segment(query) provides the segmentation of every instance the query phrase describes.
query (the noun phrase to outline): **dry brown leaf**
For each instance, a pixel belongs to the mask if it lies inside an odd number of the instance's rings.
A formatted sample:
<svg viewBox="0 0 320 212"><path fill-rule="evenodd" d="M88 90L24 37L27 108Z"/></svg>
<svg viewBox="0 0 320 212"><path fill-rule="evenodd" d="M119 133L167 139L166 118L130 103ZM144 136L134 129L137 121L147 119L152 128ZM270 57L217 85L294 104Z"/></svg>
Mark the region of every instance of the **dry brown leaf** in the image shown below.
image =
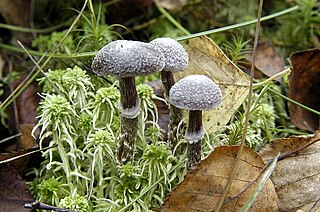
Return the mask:
<svg viewBox="0 0 320 212"><path fill-rule="evenodd" d="M186 211L190 212L197 211L214 211L221 196L224 188L230 175L239 147L236 146L217 147L209 156L194 167L187 174L184 181L173 190L163 205L160 211L168 212L172 211L179 212ZM259 155L249 148L245 147L241 159L237 173L228 193L228 197L232 197L238 194L253 180L259 176L261 170L264 166L264 163L262 159ZM277 196L272 182L268 179L264 187L251 207L249 211L277 211ZM243 205L247 202L250 195L255 188L256 184L253 184L239 197L225 204L222 211L239 211Z"/></svg>
<svg viewBox="0 0 320 212"><path fill-rule="evenodd" d="M176 81L186 76L193 74L197 74L206 75L217 83L222 91L223 97L222 104L219 108L203 113L203 120L204 128L208 131L213 132L226 124L230 119L233 114L243 102L248 94L249 81L249 77L240 70L235 64L231 62L219 47L209 38L205 36L201 36L203 37L191 39L186 47L186 50L189 56L189 64L186 71L176 73L175 75Z"/></svg>
<svg viewBox="0 0 320 212"><path fill-rule="evenodd" d="M281 54L274 45L268 42L261 42L260 44L259 42L255 51L255 68L259 70L261 72L266 76L271 77L276 74L284 70L285 68L285 62L283 57ZM252 64L252 51L251 53L246 55L246 57ZM255 72L255 76L258 75Z"/></svg>
<svg viewBox="0 0 320 212"><path fill-rule="evenodd" d="M296 211L299 209L305 211L320 211L320 166L320 142L317 142L301 151L297 154L279 161L271 177L272 180L279 198L279 209L282 211ZM259 153L263 158L266 161L273 159L280 152L281 154L290 152L316 139L320 139L320 132L317 132L314 136L300 137L293 137L275 140L261 149Z"/></svg>
<svg viewBox="0 0 320 212"><path fill-rule="evenodd" d="M292 71L289 77L289 97L294 100L298 102L308 106L320 112L319 96L320 90L320 49L313 49L311 50L303 51L294 53L290 58L290 60L292 67ZM307 130L313 132L319 129L319 116L302 108L298 106L293 104L289 104L291 119L293 124L301 129Z"/></svg>
<svg viewBox="0 0 320 212"><path fill-rule="evenodd" d="M30 0L23 0L25 1L17 0L1 0L0 3L0 13L3 18L7 24L9 24L27 28L31 26L29 26L30 16ZM15 31L11 31L11 32L14 36L18 40L25 44L30 44L32 39L32 35L29 33Z"/></svg>

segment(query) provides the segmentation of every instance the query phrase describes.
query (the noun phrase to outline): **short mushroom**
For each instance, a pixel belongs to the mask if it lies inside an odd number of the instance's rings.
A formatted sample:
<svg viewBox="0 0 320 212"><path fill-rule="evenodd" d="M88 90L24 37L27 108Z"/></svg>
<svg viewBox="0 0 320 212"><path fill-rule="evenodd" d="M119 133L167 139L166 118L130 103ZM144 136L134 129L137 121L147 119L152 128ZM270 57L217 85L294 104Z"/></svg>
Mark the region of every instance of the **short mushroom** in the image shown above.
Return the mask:
<svg viewBox="0 0 320 212"><path fill-rule="evenodd" d="M170 90L169 100L172 104L181 109L189 110L189 115L188 126L187 131L185 137L188 142L188 167L190 167L194 164L200 161L201 157L201 140L204 133L202 123L202 111L212 110L211 109L216 108L221 104L222 98L222 94L220 88L210 79L206 76L202 75L189 75L176 83Z"/></svg>
<svg viewBox="0 0 320 212"><path fill-rule="evenodd" d="M98 75L104 77L110 74L116 76L119 80L120 101L119 106L121 114L121 119L120 142L118 149L118 159L121 163L125 163L133 156L134 144L138 127L138 116L140 109L140 100L137 94L135 83L135 76L158 72L162 70L164 66L164 57L162 53L149 44L137 41L118 40L111 42L102 48L96 55L92 64L92 71Z"/></svg>
<svg viewBox="0 0 320 212"><path fill-rule="evenodd" d="M152 44L164 54L165 61L165 65L161 73L161 78L163 85L165 97L168 101L169 91L175 83L174 76L173 78L173 73L183 71L187 68L188 64L188 54L180 43L171 38L158 38L151 41L150 44ZM173 149L177 142L176 133L177 135L177 128L182 119L182 111L178 108L170 104L170 122L168 128L168 142L172 145ZM180 133L184 133L181 130Z"/></svg>

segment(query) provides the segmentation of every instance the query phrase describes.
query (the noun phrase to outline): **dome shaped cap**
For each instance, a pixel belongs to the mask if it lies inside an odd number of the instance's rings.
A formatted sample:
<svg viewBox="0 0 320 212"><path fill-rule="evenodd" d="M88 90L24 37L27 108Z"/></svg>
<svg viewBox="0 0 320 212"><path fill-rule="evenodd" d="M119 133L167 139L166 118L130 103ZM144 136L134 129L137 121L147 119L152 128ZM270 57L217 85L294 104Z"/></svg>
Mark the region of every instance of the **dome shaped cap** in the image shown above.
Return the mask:
<svg viewBox="0 0 320 212"><path fill-rule="evenodd" d="M165 64L164 61L164 57L162 53L151 45L143 42L135 41L118 40L109 43L100 50L96 55L93 61L92 66L92 71L100 76L105 76L110 74L121 78L124 77L133 77L139 75L145 75L150 73L154 73L162 70Z"/></svg>
<svg viewBox="0 0 320 212"><path fill-rule="evenodd" d="M222 98L222 94L220 88L210 79L206 76L202 75L190 75L178 81L170 90L169 97L170 102L177 107L182 109L193 110L209 110L217 107L221 104Z"/></svg>
<svg viewBox="0 0 320 212"><path fill-rule="evenodd" d="M167 71L174 72L182 71L186 69L188 64L188 55L187 53L181 44L173 39L169 38L158 38L151 41L150 44L154 45L160 51L164 54L165 62L165 66L163 70Z"/></svg>

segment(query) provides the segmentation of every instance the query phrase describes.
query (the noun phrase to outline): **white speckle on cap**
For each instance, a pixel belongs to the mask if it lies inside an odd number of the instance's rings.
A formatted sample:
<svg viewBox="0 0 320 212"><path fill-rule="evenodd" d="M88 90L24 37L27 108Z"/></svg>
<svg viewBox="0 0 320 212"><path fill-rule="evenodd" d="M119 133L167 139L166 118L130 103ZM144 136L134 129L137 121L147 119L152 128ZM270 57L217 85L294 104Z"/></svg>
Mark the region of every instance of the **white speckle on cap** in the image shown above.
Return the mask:
<svg viewBox="0 0 320 212"><path fill-rule="evenodd" d="M169 99L171 103L177 107L182 109L193 110L209 110L217 107L221 104L222 98L222 94L220 88L210 79L206 76L202 75L189 75L176 83L170 90L169 95Z"/></svg>
<svg viewBox="0 0 320 212"><path fill-rule="evenodd" d="M165 66L163 70L167 71L174 72L182 71L186 69L188 64L188 55L182 45L173 39L171 38L158 38L151 41L150 44L152 44L157 48L164 54L165 62Z"/></svg>
<svg viewBox="0 0 320 212"><path fill-rule="evenodd" d="M109 43L100 50L96 55L93 61L92 66L92 71L100 76L105 76L110 74L114 75L118 77L131 77L139 75L145 75L150 73L154 73L162 70L164 66L164 58L163 53L158 50L152 45L143 42L135 41L118 40Z"/></svg>

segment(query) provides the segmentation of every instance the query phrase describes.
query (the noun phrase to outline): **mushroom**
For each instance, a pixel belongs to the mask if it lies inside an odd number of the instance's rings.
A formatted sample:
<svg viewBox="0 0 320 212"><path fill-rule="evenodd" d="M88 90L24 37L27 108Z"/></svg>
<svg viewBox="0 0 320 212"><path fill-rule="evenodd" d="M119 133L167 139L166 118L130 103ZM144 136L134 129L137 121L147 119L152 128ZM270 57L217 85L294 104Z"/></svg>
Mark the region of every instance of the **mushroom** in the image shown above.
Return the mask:
<svg viewBox="0 0 320 212"><path fill-rule="evenodd" d="M165 97L168 101L169 91L175 83L174 76L173 78L173 73L180 71L184 71L188 65L188 55L182 45L173 39L169 38L158 38L151 41L150 44L152 44L160 51L164 54L165 61L165 65L161 73L161 78L163 85ZM182 119L182 111L178 108L172 105L168 105L170 106L170 120L168 128L168 140L173 149L177 142L176 134L184 134L184 128L182 127L179 133L177 131L178 126Z"/></svg>
<svg viewBox="0 0 320 212"><path fill-rule="evenodd" d="M211 109L216 108L221 104L222 98L222 94L220 88L210 79L206 76L202 75L190 75L178 81L170 90L169 97L170 103L181 109L189 110L189 117L187 130L185 138L188 142L188 167L190 167L201 160L201 140L203 136L204 132L202 122L202 111L212 110Z"/></svg>
<svg viewBox="0 0 320 212"><path fill-rule="evenodd" d="M98 51L92 63L92 71L98 75L104 77L110 74L116 76L119 81L120 100L119 107L121 114L121 125L118 152L118 159L121 163L125 163L132 158L134 149L134 142L136 137L138 126L138 116L140 109L140 100L137 94L135 83L135 76L158 72L162 70L164 66L164 57L162 53L149 44L137 41L118 40L111 42Z"/></svg>

